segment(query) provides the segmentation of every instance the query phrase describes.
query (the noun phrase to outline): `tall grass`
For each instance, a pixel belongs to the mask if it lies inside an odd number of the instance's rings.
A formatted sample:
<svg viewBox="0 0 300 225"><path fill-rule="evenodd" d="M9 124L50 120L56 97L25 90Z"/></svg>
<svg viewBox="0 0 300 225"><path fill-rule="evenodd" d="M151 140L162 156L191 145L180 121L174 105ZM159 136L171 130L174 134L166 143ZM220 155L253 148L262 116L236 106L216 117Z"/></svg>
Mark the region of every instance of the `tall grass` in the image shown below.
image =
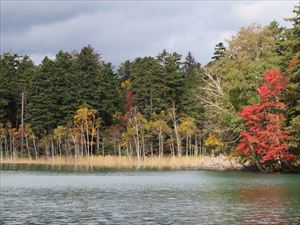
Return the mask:
<svg viewBox="0 0 300 225"><path fill-rule="evenodd" d="M237 163L236 159L230 159L225 156L212 157L208 156L188 157L147 157L138 161L136 157L129 157L121 156L123 157L113 156L94 156L90 157L79 157L75 158L67 157L60 157L44 158L32 159L20 158L14 159L2 158L1 161L2 164L20 164L53 165L62 165L87 166L107 168L154 168L161 169L159 168L182 169L188 168L199 169L212 169L216 170L235 169L240 169L241 165Z"/></svg>

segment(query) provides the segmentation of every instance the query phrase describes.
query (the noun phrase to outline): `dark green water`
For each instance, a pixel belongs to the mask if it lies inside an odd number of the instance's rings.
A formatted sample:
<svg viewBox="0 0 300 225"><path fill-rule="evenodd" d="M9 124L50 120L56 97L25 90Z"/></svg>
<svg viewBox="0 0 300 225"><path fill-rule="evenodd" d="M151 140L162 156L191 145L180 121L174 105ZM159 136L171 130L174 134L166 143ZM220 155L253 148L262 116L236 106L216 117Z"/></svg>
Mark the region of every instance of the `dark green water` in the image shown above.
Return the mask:
<svg viewBox="0 0 300 225"><path fill-rule="evenodd" d="M300 218L300 175L284 174L263 175L255 173L239 172L185 171L137 171L91 170L79 168L23 167L1 166L1 205L0 224L151 224L285 224L299 224Z"/></svg>

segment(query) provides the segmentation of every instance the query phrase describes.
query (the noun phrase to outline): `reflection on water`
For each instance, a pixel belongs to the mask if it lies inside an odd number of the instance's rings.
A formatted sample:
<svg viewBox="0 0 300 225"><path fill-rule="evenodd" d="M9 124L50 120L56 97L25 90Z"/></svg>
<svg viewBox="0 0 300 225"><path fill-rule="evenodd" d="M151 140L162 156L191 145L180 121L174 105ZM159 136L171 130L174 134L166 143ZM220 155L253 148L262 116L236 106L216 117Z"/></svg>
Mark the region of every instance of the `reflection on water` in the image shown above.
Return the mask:
<svg viewBox="0 0 300 225"><path fill-rule="evenodd" d="M287 200L293 198L293 194L298 194L296 193L289 193L284 186L276 185L265 185L261 186L259 185L257 186L253 186L241 188L238 190L239 192L240 201L248 206L250 212L255 215L255 220L259 221L266 224L284 224L289 220L288 215L290 214L289 209L293 215L293 210L292 202ZM245 223L245 221L249 221L253 220L252 215L247 214L241 215L240 220L241 223Z"/></svg>
<svg viewBox="0 0 300 225"><path fill-rule="evenodd" d="M1 172L1 199L0 224L297 224L300 220L300 175L264 175L252 173L226 172L191 171L120 171L93 169L93 172L72 172L75 168L50 168L41 166L36 168L28 167L24 170L5 166Z"/></svg>
<svg viewBox="0 0 300 225"><path fill-rule="evenodd" d="M113 170L113 169L98 167L87 165L69 165L41 164L4 164L0 166L2 170L10 170L19 171L17 170L24 171L33 171L38 172L36 171L43 172L41 171L52 172L65 172L63 173L72 172L81 173L97 171L99 170L102 171L107 170L105 171Z"/></svg>

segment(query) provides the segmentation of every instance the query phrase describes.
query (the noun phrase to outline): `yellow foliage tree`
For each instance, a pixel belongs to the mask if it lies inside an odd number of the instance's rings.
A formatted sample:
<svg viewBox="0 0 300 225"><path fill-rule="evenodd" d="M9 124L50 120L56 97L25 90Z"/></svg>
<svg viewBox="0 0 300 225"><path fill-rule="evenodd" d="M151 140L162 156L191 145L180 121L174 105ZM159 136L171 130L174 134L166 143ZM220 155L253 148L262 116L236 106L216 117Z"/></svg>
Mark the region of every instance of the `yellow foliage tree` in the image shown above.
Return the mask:
<svg viewBox="0 0 300 225"><path fill-rule="evenodd" d="M213 151L213 155L215 152L218 153L222 150L223 146L224 148L224 143L215 136L213 134L209 134L208 138L205 141L205 146L211 148Z"/></svg>
<svg viewBox="0 0 300 225"><path fill-rule="evenodd" d="M60 158L62 154L62 144L67 141L68 135L68 128L64 126L58 126L58 127L54 129L53 133L54 137L54 140L57 142Z"/></svg>
<svg viewBox="0 0 300 225"><path fill-rule="evenodd" d="M131 84L130 80L126 80L122 82L121 85L122 88L127 90L131 90Z"/></svg>
<svg viewBox="0 0 300 225"><path fill-rule="evenodd" d="M163 156L164 148L164 142L167 134L170 133L171 129L168 125L167 122L168 115L165 114L163 110L158 116L156 113L153 113L152 115L152 119L149 123L149 129L153 135L157 136L158 138L159 152L159 156Z"/></svg>
<svg viewBox="0 0 300 225"><path fill-rule="evenodd" d="M190 117L184 117L181 121L181 122L178 128L179 133L183 136L185 136L186 142L186 154L187 156L192 154L192 137L196 132L196 121L194 118Z"/></svg>
<svg viewBox="0 0 300 225"><path fill-rule="evenodd" d="M95 115L97 111L93 109L90 109L84 106L81 106L76 112L74 116L74 121L75 127L76 127L80 130L81 138L81 145L82 143L84 150L85 148L86 155L91 156L93 151L93 144L94 144L93 140L95 136L96 132L96 120Z"/></svg>

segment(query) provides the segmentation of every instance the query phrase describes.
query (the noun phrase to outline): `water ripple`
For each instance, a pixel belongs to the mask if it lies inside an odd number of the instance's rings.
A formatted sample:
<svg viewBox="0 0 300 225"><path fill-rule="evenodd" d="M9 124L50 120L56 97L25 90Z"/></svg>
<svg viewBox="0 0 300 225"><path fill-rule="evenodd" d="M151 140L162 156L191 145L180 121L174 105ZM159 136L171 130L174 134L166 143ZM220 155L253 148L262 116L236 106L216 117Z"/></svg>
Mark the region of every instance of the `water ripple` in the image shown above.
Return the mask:
<svg viewBox="0 0 300 225"><path fill-rule="evenodd" d="M1 171L1 205L0 224L7 224L133 224L298 224L300 217L300 175L277 175L263 176L251 173L188 171L151 171L103 172L81 174L73 173L49 173L45 171L41 173L18 171Z"/></svg>

